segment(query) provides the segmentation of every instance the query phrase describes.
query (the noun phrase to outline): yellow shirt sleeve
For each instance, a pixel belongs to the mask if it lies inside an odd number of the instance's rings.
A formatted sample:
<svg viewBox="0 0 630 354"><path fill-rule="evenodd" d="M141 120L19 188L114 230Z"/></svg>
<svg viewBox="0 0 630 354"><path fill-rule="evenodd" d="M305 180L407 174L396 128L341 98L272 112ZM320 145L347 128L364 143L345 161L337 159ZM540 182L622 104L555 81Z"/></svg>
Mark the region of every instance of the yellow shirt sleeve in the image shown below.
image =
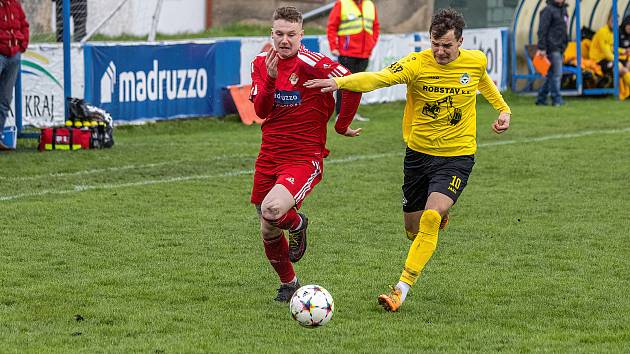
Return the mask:
<svg viewBox="0 0 630 354"><path fill-rule="evenodd" d="M614 45L613 41L614 41L612 34L611 36L607 36L603 37L602 41L601 48L606 60L611 61L615 60L614 59L614 54L612 49Z"/></svg>
<svg viewBox="0 0 630 354"><path fill-rule="evenodd" d="M614 44L614 36L612 31L606 26L599 29L596 33L592 40L591 45L591 49L589 52L589 58L597 62L602 60L613 61L614 59L614 54L613 50ZM622 54L621 48L619 53Z"/></svg>
<svg viewBox="0 0 630 354"><path fill-rule="evenodd" d="M501 94L494 83L485 70L480 80L478 88L481 93L496 110L500 112L505 112L511 114L511 110L503 98Z"/></svg>
<svg viewBox="0 0 630 354"><path fill-rule="evenodd" d="M400 84L406 84L413 81L418 69L416 62L420 62L414 57L416 53L412 53L399 61L392 64L380 71L376 72L362 72L343 77L337 77L333 78L337 84L338 88L356 92L367 92L382 88Z"/></svg>

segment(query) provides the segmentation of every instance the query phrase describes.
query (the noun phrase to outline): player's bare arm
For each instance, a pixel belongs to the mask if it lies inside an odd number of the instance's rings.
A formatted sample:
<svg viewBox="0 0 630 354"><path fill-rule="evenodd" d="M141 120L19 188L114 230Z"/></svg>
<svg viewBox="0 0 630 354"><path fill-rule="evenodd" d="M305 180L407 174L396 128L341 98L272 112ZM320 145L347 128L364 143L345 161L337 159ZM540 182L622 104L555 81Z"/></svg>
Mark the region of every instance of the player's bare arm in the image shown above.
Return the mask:
<svg viewBox="0 0 630 354"><path fill-rule="evenodd" d="M501 112L498 117L492 125L492 129L495 133L500 134L508 130L510 124L511 114L506 112Z"/></svg>
<svg viewBox="0 0 630 354"><path fill-rule="evenodd" d="M337 83L332 79L312 79L305 82L304 86L308 88L321 88L321 92L323 92L323 93L336 91L338 88Z"/></svg>

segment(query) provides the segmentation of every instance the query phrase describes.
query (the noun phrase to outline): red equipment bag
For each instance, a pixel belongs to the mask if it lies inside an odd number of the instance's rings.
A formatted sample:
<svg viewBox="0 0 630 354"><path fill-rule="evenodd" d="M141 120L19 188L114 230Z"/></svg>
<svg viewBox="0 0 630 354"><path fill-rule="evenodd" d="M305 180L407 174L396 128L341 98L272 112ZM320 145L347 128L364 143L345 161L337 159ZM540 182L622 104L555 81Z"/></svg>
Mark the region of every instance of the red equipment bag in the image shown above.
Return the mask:
<svg viewBox="0 0 630 354"><path fill-rule="evenodd" d="M88 130L83 130L75 128L43 128L40 135L39 148L38 146L39 151L54 150L69 150L90 149L90 142L91 132Z"/></svg>

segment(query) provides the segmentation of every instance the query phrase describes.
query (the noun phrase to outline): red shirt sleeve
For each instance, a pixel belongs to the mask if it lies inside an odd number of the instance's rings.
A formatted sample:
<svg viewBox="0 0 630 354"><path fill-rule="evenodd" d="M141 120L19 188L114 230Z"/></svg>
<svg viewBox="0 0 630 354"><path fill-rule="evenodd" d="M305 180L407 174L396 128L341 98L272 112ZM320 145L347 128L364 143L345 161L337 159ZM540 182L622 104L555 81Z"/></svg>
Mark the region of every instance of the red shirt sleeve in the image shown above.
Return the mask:
<svg viewBox="0 0 630 354"><path fill-rule="evenodd" d="M263 62L258 56L252 63L252 87L249 98L254 104L255 111L257 116L265 120L270 114L273 108L274 102L275 79L267 76L266 72L261 73L260 63Z"/></svg>
<svg viewBox="0 0 630 354"><path fill-rule="evenodd" d="M357 111L361 100L362 94L359 92L354 92L345 90L341 90L342 102L338 118L335 124L335 131L339 134L344 135L348 127L350 126Z"/></svg>
<svg viewBox="0 0 630 354"><path fill-rule="evenodd" d="M340 1L337 1L334 6L330 13L327 25L327 37L329 42L329 46L331 51L339 49L338 30L339 26L341 22L341 5Z"/></svg>
<svg viewBox="0 0 630 354"><path fill-rule="evenodd" d="M342 90L342 104L338 118L335 124L335 131L338 133L343 135L352 122L355 115L358 109L362 95L362 93ZM346 76L351 74L350 70L328 57L318 53L310 53L309 55L311 59L316 58L317 60L313 68L316 71L312 74L317 78L328 78Z"/></svg>
<svg viewBox="0 0 630 354"><path fill-rule="evenodd" d="M361 101L362 93L343 90L341 91L342 99L342 104L340 110L339 115L335 124L335 131L340 134L343 135L352 122ZM325 56L315 65L322 70L321 74L324 78L328 78L346 76L351 74L350 70L349 70L337 62Z"/></svg>

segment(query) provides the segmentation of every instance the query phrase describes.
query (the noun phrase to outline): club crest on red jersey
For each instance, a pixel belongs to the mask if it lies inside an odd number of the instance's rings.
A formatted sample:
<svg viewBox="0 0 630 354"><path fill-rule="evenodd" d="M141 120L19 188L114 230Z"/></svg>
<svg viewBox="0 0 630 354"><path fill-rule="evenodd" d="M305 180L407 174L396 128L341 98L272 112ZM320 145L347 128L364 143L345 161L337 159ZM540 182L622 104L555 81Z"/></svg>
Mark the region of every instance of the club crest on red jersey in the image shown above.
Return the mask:
<svg viewBox="0 0 630 354"><path fill-rule="evenodd" d="M296 73L292 73L289 78L289 80L292 85L296 85L298 83L299 79L298 75Z"/></svg>

